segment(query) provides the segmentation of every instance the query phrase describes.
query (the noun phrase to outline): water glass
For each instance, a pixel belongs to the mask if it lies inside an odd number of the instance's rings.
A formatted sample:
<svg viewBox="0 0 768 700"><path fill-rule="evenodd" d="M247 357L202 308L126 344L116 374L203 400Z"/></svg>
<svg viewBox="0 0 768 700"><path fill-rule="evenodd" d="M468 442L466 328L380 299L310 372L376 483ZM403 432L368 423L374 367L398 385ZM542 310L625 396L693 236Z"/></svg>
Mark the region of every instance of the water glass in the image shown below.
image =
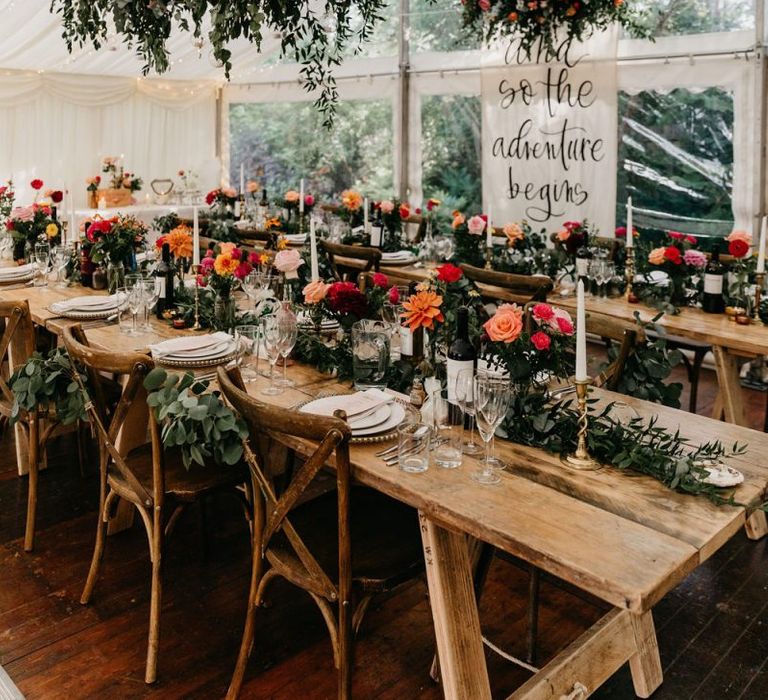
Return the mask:
<svg viewBox="0 0 768 700"><path fill-rule="evenodd" d="M435 465L439 467L451 469L461 466L463 455L462 443L463 437L463 413L458 406L448 401L447 391L437 389L430 396L430 403L432 410L432 458Z"/></svg>
<svg viewBox="0 0 768 700"><path fill-rule="evenodd" d="M455 398L458 405L461 409L468 420L469 426L469 434L463 445L463 453L469 455L475 455L482 452L483 448L474 441L475 410L474 395L474 382L475 374L473 369L462 370L456 375L455 386Z"/></svg>
<svg viewBox="0 0 768 700"><path fill-rule="evenodd" d="M117 290L118 298L121 300L117 309L119 332L129 335L133 335L134 321L133 314L128 299L131 292L124 287Z"/></svg>
<svg viewBox="0 0 768 700"><path fill-rule="evenodd" d="M427 471L429 464L429 454L431 431L431 426L418 422L404 422L398 429L398 458L399 468L403 471L411 473L421 473Z"/></svg>
<svg viewBox="0 0 768 700"><path fill-rule="evenodd" d="M241 325L235 327L235 337L237 342L238 358L238 364L240 368L241 375L246 383L253 381L258 377L258 356L260 336L260 330L259 326L253 325Z"/></svg>
<svg viewBox="0 0 768 700"><path fill-rule="evenodd" d="M390 356L390 334L389 325L384 322L376 320L361 320L352 325L352 343L354 387L358 390L366 390L372 388L385 389L386 385L385 378L389 364Z"/></svg>
<svg viewBox="0 0 768 700"><path fill-rule="evenodd" d="M154 277L143 277L141 284L144 296L143 319L142 330L151 332L152 328L150 321L151 310L159 300L160 292L160 288Z"/></svg>
<svg viewBox="0 0 768 700"><path fill-rule="evenodd" d="M282 337L282 331L279 320L276 315L266 316L262 321L262 335L267 356L270 366L269 386L263 389L261 393L265 395L277 395L282 393L283 389L275 385L274 378L274 367L280 357Z"/></svg>

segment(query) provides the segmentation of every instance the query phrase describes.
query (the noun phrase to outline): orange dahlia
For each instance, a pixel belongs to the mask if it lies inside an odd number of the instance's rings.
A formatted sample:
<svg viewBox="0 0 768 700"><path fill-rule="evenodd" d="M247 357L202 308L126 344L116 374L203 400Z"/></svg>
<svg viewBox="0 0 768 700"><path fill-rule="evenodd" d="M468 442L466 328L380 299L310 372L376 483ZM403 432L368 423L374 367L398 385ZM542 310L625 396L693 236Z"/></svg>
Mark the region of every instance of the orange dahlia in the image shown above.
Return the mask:
<svg viewBox="0 0 768 700"><path fill-rule="evenodd" d="M164 238L164 243L169 243L170 252L177 258L188 258L192 257L193 247L193 242L189 227L183 224L181 224L169 232Z"/></svg>
<svg viewBox="0 0 768 700"><path fill-rule="evenodd" d="M402 316L406 323L412 331L421 327L433 330L435 322L444 322L444 317L440 307L443 300L442 296L437 295L434 291L425 290L417 293L408 298L403 304L404 312Z"/></svg>
<svg viewBox="0 0 768 700"><path fill-rule="evenodd" d="M240 261L232 257L228 254L219 254L214 261L214 269L217 274L221 276L226 276L234 274L235 271L240 263Z"/></svg>

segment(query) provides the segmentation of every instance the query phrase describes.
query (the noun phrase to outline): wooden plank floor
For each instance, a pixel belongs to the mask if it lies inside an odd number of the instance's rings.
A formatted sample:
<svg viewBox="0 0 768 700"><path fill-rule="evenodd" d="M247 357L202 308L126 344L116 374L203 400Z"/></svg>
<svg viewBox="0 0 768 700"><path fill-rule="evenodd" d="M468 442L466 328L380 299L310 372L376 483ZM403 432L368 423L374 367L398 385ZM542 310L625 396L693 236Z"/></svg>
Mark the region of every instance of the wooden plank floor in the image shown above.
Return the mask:
<svg viewBox="0 0 768 700"><path fill-rule="evenodd" d="M27 555L21 549L27 481L16 476L11 440L7 432L0 447L0 663L29 700L61 698L218 698L225 692L238 647L247 586L248 550L245 525L236 503L225 498L211 504L208 557L204 557L199 512L191 510L183 516L169 543L161 631L159 681L153 688L142 683L148 615L149 566L145 536L140 526L109 539L102 575L92 605L83 608L78 601L90 558L95 527L96 479L91 465L82 477L71 444L65 440L52 448L51 468L42 474L37 552ZM768 615L766 541L754 543L739 535L658 604L655 616L666 681L653 697L665 700L768 697ZM258 634L243 694L243 698L335 698L335 680L330 647L321 617L307 596L278 581L268 595L270 605L258 614ZM376 603L369 613L356 651L355 697L400 700L413 698L438 699L442 693L427 677L433 650L433 633L424 585L416 584ZM480 609L484 632L491 641L518 657L524 653L527 573L509 561L495 559ZM542 586L540 654L545 660L592 624L603 613L599 605L547 579ZM527 673L488 653L494 697L504 697L527 678ZM626 667L592 697L614 700L635 697ZM765 394L749 391L747 412L754 427L762 427ZM705 370L698 409L707 414L714 398L713 374Z"/></svg>

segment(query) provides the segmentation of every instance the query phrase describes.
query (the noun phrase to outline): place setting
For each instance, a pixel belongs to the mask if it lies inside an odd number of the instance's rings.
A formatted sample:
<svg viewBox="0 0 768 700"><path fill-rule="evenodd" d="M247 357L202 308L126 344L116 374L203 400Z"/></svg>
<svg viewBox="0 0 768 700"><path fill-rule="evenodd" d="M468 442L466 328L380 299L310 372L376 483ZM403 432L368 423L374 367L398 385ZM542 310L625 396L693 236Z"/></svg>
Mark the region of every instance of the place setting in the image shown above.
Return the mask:
<svg viewBox="0 0 768 700"><path fill-rule="evenodd" d="M418 260L417 256L410 250L400 250L393 252L382 252L381 257L382 264L385 264L391 266L406 266L412 264Z"/></svg>
<svg viewBox="0 0 768 700"><path fill-rule="evenodd" d="M38 268L37 263L32 262L21 265L9 267L0 267L0 286L15 285L31 281L35 278Z"/></svg>
<svg viewBox="0 0 768 700"><path fill-rule="evenodd" d="M101 295L79 296L74 298L52 303L48 308L53 313L61 317L76 320L89 320L108 319L113 316L117 318L118 311L127 303L127 296L123 291L110 295Z"/></svg>
<svg viewBox="0 0 768 700"><path fill-rule="evenodd" d="M227 363L237 358L238 348L236 339L223 331L204 335L192 335L176 338L172 338L149 346L152 357L157 364L168 367L173 367L181 369L190 369L212 367Z"/></svg>

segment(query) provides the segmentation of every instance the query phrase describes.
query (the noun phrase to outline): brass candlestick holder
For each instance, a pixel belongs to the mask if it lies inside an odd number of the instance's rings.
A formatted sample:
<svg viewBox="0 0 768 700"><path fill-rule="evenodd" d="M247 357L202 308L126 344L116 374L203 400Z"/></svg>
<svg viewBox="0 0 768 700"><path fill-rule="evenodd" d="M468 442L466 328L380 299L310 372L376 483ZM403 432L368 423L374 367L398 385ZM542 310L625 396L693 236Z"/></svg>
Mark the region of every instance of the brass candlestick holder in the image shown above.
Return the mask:
<svg viewBox="0 0 768 700"><path fill-rule="evenodd" d="M194 316L195 320L191 330L201 330L201 326L199 320L199 289L198 278L202 270L202 266L199 264L193 264L191 268L195 277L194 282Z"/></svg>
<svg viewBox="0 0 768 700"><path fill-rule="evenodd" d="M493 247L491 246L486 247L485 262L484 269L489 270L493 269L492 263L493 255Z"/></svg>
<svg viewBox="0 0 768 700"><path fill-rule="evenodd" d="M591 378L583 380L576 380L575 383L577 398L577 406L579 413L579 418L578 422L579 426L577 448L573 454L562 457L562 462L567 466L574 469L587 471L599 469L600 465L597 461L593 459L589 453L587 446L588 416L587 401L588 389L591 383Z"/></svg>
<svg viewBox="0 0 768 700"><path fill-rule="evenodd" d="M627 249L625 265L626 285L625 298L629 301L633 293L633 286L635 273L635 269L634 246L630 249Z"/></svg>
<svg viewBox="0 0 768 700"><path fill-rule="evenodd" d="M760 312L760 307L762 299L762 294L765 278L765 273L756 273L755 297L754 301L753 318L753 322L757 323L761 323Z"/></svg>

